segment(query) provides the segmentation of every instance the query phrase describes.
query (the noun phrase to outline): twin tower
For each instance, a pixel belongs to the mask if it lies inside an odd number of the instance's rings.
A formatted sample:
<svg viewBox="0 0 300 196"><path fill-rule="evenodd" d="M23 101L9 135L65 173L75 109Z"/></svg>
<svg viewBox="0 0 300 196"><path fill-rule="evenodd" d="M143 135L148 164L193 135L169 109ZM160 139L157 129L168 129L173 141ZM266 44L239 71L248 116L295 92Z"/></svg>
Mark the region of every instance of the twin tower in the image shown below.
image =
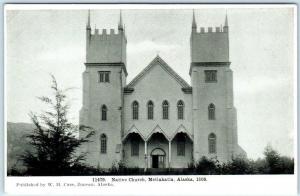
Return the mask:
<svg viewBox="0 0 300 196"><path fill-rule="evenodd" d="M193 14L190 41L190 48L191 62L190 66L191 86L187 83L166 64L160 57L156 57L131 83L127 84L126 53L127 40L121 14L117 31L113 29L100 31L96 29L92 32L89 13L86 29L86 68L83 74L83 104L80 114L80 124L92 127L96 132L92 142L88 143L83 149L88 153L87 162L91 165L107 168L116 162L126 160L129 166L150 167L160 165L164 167L185 167L193 160L198 160L203 156L215 158L221 161L228 161L236 154L246 154L238 144L237 137L236 110L233 104L233 87L232 72L230 68L229 53L229 29L227 15L224 26L214 28L197 28L194 12ZM176 114L180 102L181 111L180 118ZM167 119L162 115L162 111L169 112ZM167 103L168 108L161 108L163 103ZM161 134L164 140L159 141L160 137L155 135ZM130 134L139 136L128 139ZM154 117L149 118L149 110ZM169 85L160 83L169 81ZM180 154L175 150L181 149ZM160 160L159 164L154 161ZM152 104L151 109L148 103ZM157 159L157 155L162 157Z"/></svg>
<svg viewBox="0 0 300 196"><path fill-rule="evenodd" d="M117 32L113 29L108 30L103 28L101 32L99 32L99 29L95 29L93 34L91 29L90 20L90 11L86 28L86 63L123 63L126 70L126 47L127 41L125 33L125 28L122 21L122 17L120 13L120 18ZM200 28L200 32L197 31L197 26L194 13L193 14L192 29L190 42L191 46L191 63L204 62L229 62L229 41L228 34L229 30L227 16L226 17L224 26L216 27L214 30L211 26L206 29L203 27Z"/></svg>

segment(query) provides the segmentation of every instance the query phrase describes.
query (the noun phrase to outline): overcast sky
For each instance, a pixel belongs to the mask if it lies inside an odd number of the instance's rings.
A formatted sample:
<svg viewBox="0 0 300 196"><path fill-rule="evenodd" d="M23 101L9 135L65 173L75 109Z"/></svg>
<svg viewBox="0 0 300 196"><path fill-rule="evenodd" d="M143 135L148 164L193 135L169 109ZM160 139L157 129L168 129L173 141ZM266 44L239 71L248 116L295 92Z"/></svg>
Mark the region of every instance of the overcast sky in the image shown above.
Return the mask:
<svg viewBox="0 0 300 196"><path fill-rule="evenodd" d="M254 8L227 8L229 22L230 52L231 68L234 73L234 100L237 110L239 143L246 151L251 159L262 156L263 149L269 143L282 154L293 156L294 121L293 88L294 59L293 40L294 23L293 18L293 8L266 8L262 9ZM49 95L50 73L54 74L61 88L76 87L77 89L67 95L73 100L70 115L72 122L77 123L82 100L82 79L81 75L84 70L85 54L85 29L87 18L87 10L9 10L6 14L6 82L7 120L11 122L30 122L28 115L29 111L40 112L43 108L43 104L37 101L36 96ZM123 9L122 13L124 22L126 26L127 44L127 69L129 73L127 83L143 69L158 53L173 69L190 84L190 79L189 75L190 57L189 43L192 18L192 9L172 9L133 10ZM220 26L224 24L226 8L200 8L195 10L196 19L198 27ZM99 10L91 9L91 20L92 28L112 28L116 29L119 18L119 10Z"/></svg>

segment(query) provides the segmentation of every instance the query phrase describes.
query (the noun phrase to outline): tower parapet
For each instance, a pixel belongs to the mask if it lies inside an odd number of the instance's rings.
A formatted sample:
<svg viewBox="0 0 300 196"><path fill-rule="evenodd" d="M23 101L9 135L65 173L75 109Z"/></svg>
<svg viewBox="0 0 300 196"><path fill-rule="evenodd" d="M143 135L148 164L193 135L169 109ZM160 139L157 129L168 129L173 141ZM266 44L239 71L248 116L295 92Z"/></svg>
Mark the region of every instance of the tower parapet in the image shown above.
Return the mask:
<svg viewBox="0 0 300 196"><path fill-rule="evenodd" d="M228 33L227 31L223 31L225 30L221 27L223 26L219 26L215 27L200 27L200 29L196 29L194 32L194 34L198 34L209 33Z"/></svg>
<svg viewBox="0 0 300 196"><path fill-rule="evenodd" d="M196 63L197 64L203 64L205 63L212 64L216 63L217 64L223 63L228 64L229 62L229 37L228 39L229 30L227 16L226 17L224 26L214 27L200 27L200 32L196 27L195 19L193 15L193 21L191 37L191 61L192 65Z"/></svg>
<svg viewBox="0 0 300 196"><path fill-rule="evenodd" d="M127 41L124 28L123 29L122 20L120 16L120 21L118 25L118 30L112 29L91 29L90 24L90 19L88 19L87 29L86 36L87 41L86 46L86 64L113 64L117 63L122 64L126 67L126 49Z"/></svg>

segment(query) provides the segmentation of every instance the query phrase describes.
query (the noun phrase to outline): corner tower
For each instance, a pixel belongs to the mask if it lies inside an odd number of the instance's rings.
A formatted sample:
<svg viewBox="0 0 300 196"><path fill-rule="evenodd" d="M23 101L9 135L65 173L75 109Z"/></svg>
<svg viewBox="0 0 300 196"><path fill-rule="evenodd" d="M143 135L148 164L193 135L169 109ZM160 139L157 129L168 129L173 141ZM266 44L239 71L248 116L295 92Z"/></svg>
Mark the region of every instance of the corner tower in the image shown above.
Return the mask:
<svg viewBox="0 0 300 196"><path fill-rule="evenodd" d="M194 159L198 160L203 156L212 158L216 158L220 161L225 161L230 160L235 154L243 154L243 150L239 147L237 139L236 110L233 103L233 85L232 70L230 69L229 50L229 29L227 15L226 16L224 26L214 27L216 28L208 27L209 28L200 27L200 31L197 31L197 25L194 12L193 15L192 28L190 42L191 62L190 69L191 81L193 89L193 118L194 140Z"/></svg>
<svg viewBox="0 0 300 196"><path fill-rule="evenodd" d="M86 55L85 70L82 75L83 79L83 104L80 113L80 125L92 127L96 133L93 137L91 142L86 145L84 151L88 152L87 157L87 162L93 166L105 168L111 167L114 162L120 161L122 157L121 134L123 127L123 87L125 86L127 74L126 67L126 46L127 42L121 14L120 15L117 32L113 29L108 30L104 29L100 32L96 27L92 33L90 21L90 12L89 10L86 28ZM81 135L85 133L80 133Z"/></svg>

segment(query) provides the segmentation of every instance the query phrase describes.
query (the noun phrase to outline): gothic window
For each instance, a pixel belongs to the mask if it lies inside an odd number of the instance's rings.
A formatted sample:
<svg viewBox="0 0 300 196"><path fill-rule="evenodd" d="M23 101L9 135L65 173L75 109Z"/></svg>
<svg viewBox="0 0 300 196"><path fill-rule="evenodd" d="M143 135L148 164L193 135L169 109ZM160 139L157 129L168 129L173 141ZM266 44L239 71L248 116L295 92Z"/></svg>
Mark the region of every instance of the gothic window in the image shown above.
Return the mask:
<svg viewBox="0 0 300 196"><path fill-rule="evenodd" d="M102 105L101 110L101 120L107 120L107 109L106 105Z"/></svg>
<svg viewBox="0 0 300 196"><path fill-rule="evenodd" d="M208 109L208 119L211 120L215 120L215 108L214 104L210 103L212 104L209 104Z"/></svg>
<svg viewBox="0 0 300 196"><path fill-rule="evenodd" d="M139 142L136 140L135 140L131 142L131 156L139 156Z"/></svg>
<svg viewBox="0 0 300 196"><path fill-rule="evenodd" d="M216 135L214 133L210 133L208 137L208 143L209 153L216 153Z"/></svg>
<svg viewBox="0 0 300 196"><path fill-rule="evenodd" d="M217 82L217 70L205 70L205 82Z"/></svg>
<svg viewBox="0 0 300 196"><path fill-rule="evenodd" d="M104 134L103 133L100 137L100 150L101 154L106 154L107 152L107 136Z"/></svg>
<svg viewBox="0 0 300 196"><path fill-rule="evenodd" d="M181 136L182 137L178 137L177 142L177 156L185 156L185 138Z"/></svg>
<svg viewBox="0 0 300 196"><path fill-rule="evenodd" d="M168 119L169 115L169 105L167 101L165 101L167 100L163 101L162 105L163 113L163 119Z"/></svg>
<svg viewBox="0 0 300 196"><path fill-rule="evenodd" d="M153 119L153 115L154 117L153 112L154 106L152 101L149 101L147 105L148 113L148 119Z"/></svg>
<svg viewBox="0 0 300 196"><path fill-rule="evenodd" d="M110 72L108 71L99 71L98 74L98 78L99 76L98 82L103 83L109 83L110 82L109 75L110 77Z"/></svg>
<svg viewBox="0 0 300 196"><path fill-rule="evenodd" d="M183 119L184 117L184 104L182 100L179 100L177 104L177 107L178 119Z"/></svg>
<svg viewBox="0 0 300 196"><path fill-rule="evenodd" d="M139 110L138 112L139 108L139 105L137 101L134 101L132 104L132 116L134 120L137 120L138 118Z"/></svg>

